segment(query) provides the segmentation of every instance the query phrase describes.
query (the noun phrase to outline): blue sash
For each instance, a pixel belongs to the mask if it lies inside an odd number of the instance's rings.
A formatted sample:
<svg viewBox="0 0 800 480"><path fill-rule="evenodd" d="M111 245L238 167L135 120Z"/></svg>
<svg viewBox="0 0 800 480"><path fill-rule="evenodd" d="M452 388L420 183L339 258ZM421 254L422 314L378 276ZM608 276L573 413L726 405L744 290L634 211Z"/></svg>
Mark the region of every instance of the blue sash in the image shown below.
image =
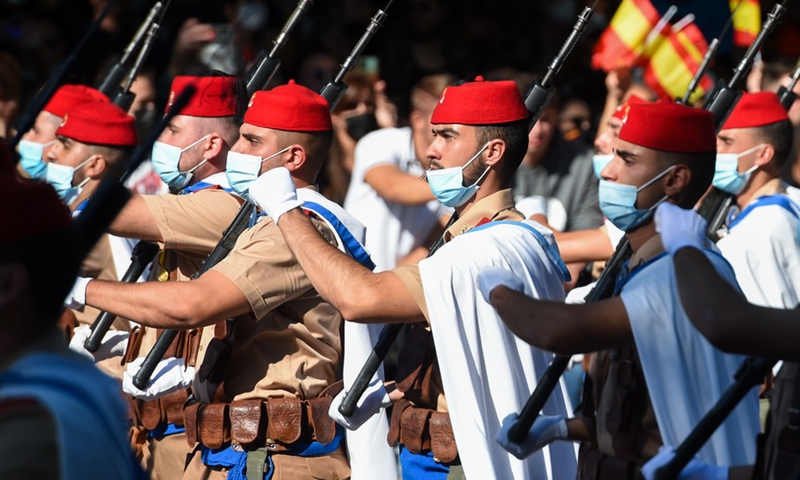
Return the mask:
<svg viewBox="0 0 800 480"><path fill-rule="evenodd" d="M498 225L511 225L524 227L533 234L537 238L538 242L545 252L548 258L558 267L562 274L565 282L571 281L571 275L559 254L547 241L543 234L527 223L516 221L502 220L487 223L474 228L467 232L468 233L483 230Z"/></svg>
<svg viewBox="0 0 800 480"><path fill-rule="evenodd" d="M356 239L353 236L346 227L335 215L320 204L308 201L304 201L303 208L311 211L328 221L336 231L343 242L346 253L352 258L368 269L373 270L375 266L368 253L361 243Z"/></svg>
<svg viewBox="0 0 800 480"><path fill-rule="evenodd" d="M800 219L800 209L786 194L774 194L760 197L754 202L749 205L737 216L729 223L729 230L733 228L755 209L765 206L775 205L783 208L797 219Z"/></svg>
<svg viewBox="0 0 800 480"><path fill-rule="evenodd" d="M172 423L166 424L161 422L155 429L147 431L148 436L157 440L161 440L165 437L176 434L185 432L185 428L182 426L178 426Z"/></svg>
<svg viewBox="0 0 800 480"><path fill-rule="evenodd" d="M78 217L82 212L86 205L89 199L88 197L78 204L78 205L72 213L70 217L74 218Z"/></svg>
<svg viewBox="0 0 800 480"><path fill-rule="evenodd" d="M183 194L192 194L203 190L210 189L221 189L229 193L234 194L233 189L216 184L200 181L193 185L184 188L180 193Z"/></svg>
<svg viewBox="0 0 800 480"><path fill-rule="evenodd" d="M246 480L246 466L247 452L234 450L231 445L214 449L208 448L200 444L201 458L204 465L212 467L220 467L229 469L227 476L228 480ZM337 424L335 438L327 444L316 442L300 442L290 445L288 450L280 454L296 455L303 457L316 457L331 454L337 450L344 438L344 429ZM274 464L271 455L267 455L268 469L264 476L265 480L270 480L274 473Z"/></svg>
<svg viewBox="0 0 800 480"><path fill-rule="evenodd" d="M403 480L446 480L450 469L448 465L436 462L432 451L425 454L415 454L409 451L401 443L400 448L399 460L401 467Z"/></svg>

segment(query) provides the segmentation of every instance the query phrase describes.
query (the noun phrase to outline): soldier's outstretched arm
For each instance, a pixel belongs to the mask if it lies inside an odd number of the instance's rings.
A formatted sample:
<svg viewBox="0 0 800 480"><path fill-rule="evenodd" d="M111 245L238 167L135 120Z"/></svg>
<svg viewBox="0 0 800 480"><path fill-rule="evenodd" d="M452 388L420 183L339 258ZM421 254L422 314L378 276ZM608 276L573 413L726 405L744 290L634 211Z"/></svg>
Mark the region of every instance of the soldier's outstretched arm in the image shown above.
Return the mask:
<svg viewBox="0 0 800 480"><path fill-rule="evenodd" d="M225 276L215 271L209 271L198 279L186 282L149 282L133 284L93 280L89 282L86 288L86 304L94 307L147 326L165 329L187 329L214 324L225 319L250 312L251 308L246 297L238 287Z"/></svg>
<svg viewBox="0 0 800 480"><path fill-rule="evenodd" d="M632 344L634 340L626 309L621 299L617 297L590 304L572 305L551 301L537 300L501 284L491 290L489 299L502 319L513 333L533 346L559 354L568 355L578 353L589 352Z"/></svg>
<svg viewBox="0 0 800 480"><path fill-rule="evenodd" d="M109 233L119 236L154 242L163 242L163 236L153 215L150 211L143 197L138 194L133 194L130 199L109 228Z"/></svg>
<svg viewBox="0 0 800 480"><path fill-rule="evenodd" d="M365 323L391 323L414 322L424 320L421 310L409 291L396 275L391 272L374 273L337 249L323 239L305 214L300 209L296 208L281 215L278 224L288 245L317 291L340 311L345 319Z"/></svg>
<svg viewBox="0 0 800 480"><path fill-rule="evenodd" d="M742 295L720 276L703 252L695 248L686 247L678 250L673 257L681 301L689 318L698 330L715 346L723 351L795 361L800 360L800 353L796 339L800 337L800 311L768 308L750 304Z"/></svg>

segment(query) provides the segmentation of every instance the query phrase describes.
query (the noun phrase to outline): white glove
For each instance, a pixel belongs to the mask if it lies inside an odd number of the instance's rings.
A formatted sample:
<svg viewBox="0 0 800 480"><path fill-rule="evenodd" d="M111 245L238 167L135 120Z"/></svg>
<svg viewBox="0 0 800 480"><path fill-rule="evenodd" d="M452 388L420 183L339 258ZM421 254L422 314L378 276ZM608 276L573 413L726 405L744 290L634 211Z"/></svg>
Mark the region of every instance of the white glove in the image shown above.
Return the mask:
<svg viewBox="0 0 800 480"><path fill-rule="evenodd" d="M726 466L720 466L708 464L695 457L686 465L677 478L680 480L727 480L729 476L729 468ZM647 480L651 480L655 479L656 472L663 466L670 462L675 455L675 450L669 446L662 446L659 450L658 454L647 462L642 468L642 472Z"/></svg>
<svg viewBox="0 0 800 480"><path fill-rule="evenodd" d="M481 271L478 276L478 283L479 289L485 301L491 304L490 299L490 293L497 287L502 285L519 292L524 292L525 286L522 280L514 274L511 270L498 267L493 267Z"/></svg>
<svg viewBox="0 0 800 480"><path fill-rule="evenodd" d="M683 209L675 205L664 202L656 210L655 217L656 231L660 233L662 243L665 249L670 255L674 255L680 248L687 247L701 249L706 238L707 222L693 210Z"/></svg>
<svg viewBox="0 0 800 480"><path fill-rule="evenodd" d="M96 362L124 354L126 349L129 332L113 330L109 330L104 336L97 350L93 353L85 349L84 344L91 334L91 327L87 325L83 325L74 329L74 333L69 345L71 350L84 356Z"/></svg>
<svg viewBox="0 0 800 480"><path fill-rule="evenodd" d="M528 197L522 199L516 203L515 208L519 211L524 214L527 219L535 215L540 214L547 217L548 213L548 202L546 198L542 196L536 195Z"/></svg>
<svg viewBox="0 0 800 480"><path fill-rule="evenodd" d="M77 277L72 289L65 299L64 304L66 307L74 310L80 310L82 311L85 305L87 285L93 279L85 277Z"/></svg>
<svg viewBox="0 0 800 480"><path fill-rule="evenodd" d="M519 416L515 413L511 413L503 421L502 427L495 439L504 449L519 459L523 459L547 445L557 440L567 440L568 430L567 432L566 418L562 415L551 416L539 415L523 441L519 444L511 441L508 437L508 432L516 422Z"/></svg>
<svg viewBox="0 0 800 480"><path fill-rule="evenodd" d="M285 167L278 167L267 171L263 174L250 186L249 191L250 198L257 203L262 210L277 223L281 215L295 208L302 206L303 202L298 200L295 185L290 173Z"/></svg>
<svg viewBox="0 0 800 480"><path fill-rule="evenodd" d="M339 412L339 408L342 403L347 392L342 391L334 397L330 406L328 414L335 422L351 431L357 429L370 418L374 415L379 412L381 408L386 408L392 404L389 395L380 379L374 379L369 385L357 403L352 416L346 417Z"/></svg>
<svg viewBox="0 0 800 480"><path fill-rule="evenodd" d="M128 364L123 376L123 391L137 398L144 400L153 400L165 395L191 386L195 373L195 367L186 367L182 358L174 358L163 359L159 362L150 379L145 390L138 389L133 383L133 378L140 369L145 358L141 357Z"/></svg>

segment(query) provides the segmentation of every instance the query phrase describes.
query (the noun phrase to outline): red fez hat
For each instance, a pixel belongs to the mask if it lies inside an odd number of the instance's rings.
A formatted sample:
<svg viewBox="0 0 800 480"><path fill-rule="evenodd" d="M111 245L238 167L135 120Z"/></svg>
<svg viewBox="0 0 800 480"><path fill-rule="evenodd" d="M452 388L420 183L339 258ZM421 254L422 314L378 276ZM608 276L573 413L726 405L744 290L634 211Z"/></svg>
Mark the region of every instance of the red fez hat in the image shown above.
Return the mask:
<svg viewBox="0 0 800 480"><path fill-rule="evenodd" d="M453 124L476 125L504 124L527 118L529 115L515 81L484 81L483 77L477 76L474 82L469 82L456 86L449 86L444 89L430 119L432 124Z"/></svg>
<svg viewBox="0 0 800 480"><path fill-rule="evenodd" d="M93 88L81 85L68 85L61 86L51 98L44 108L44 110L55 115L63 118L66 113L78 105L85 103L100 101L108 102L109 100L103 93Z"/></svg>
<svg viewBox="0 0 800 480"><path fill-rule="evenodd" d="M258 91L253 94L249 102L244 118L244 122L260 127L281 130L301 132L309 132L330 131L332 127L330 108L326 100L318 94L307 88L296 84L294 80L290 80L288 84L276 87L268 91Z"/></svg>
<svg viewBox="0 0 800 480"><path fill-rule="evenodd" d="M41 235L70 227L71 221L69 210L49 184L19 179L14 172L13 163L0 161L0 216L4 221L4 228L0 229L0 245L6 245L17 244Z"/></svg>
<svg viewBox="0 0 800 480"><path fill-rule="evenodd" d="M711 113L701 109L690 107L675 103L642 103L629 105L627 116L623 120L623 124L619 133L619 139L648 148L669 152L682 153L697 153L714 151L716 147L716 135Z"/></svg>
<svg viewBox="0 0 800 480"><path fill-rule="evenodd" d="M176 97L189 85L193 85L197 89L195 93L180 113L180 115L203 117L223 117L236 115L236 85L239 79L233 76L207 76L203 77L187 76L174 77L168 103L165 111L171 107Z"/></svg>
<svg viewBox="0 0 800 480"><path fill-rule="evenodd" d="M134 146L138 143L134 118L119 107L109 102L93 102L79 105L65 114L61 126L57 129L56 134L84 143L91 144L115 146Z"/></svg>
<svg viewBox="0 0 800 480"><path fill-rule="evenodd" d="M629 98L618 106L612 116L617 119L622 120L627 116L630 105L635 104L648 103L648 101L643 98L636 95L632 94Z"/></svg>
<svg viewBox="0 0 800 480"><path fill-rule="evenodd" d="M760 127L789 119L786 111L781 104L777 95L772 92L760 92L758 93L744 93L735 107L733 111L724 125L722 129L745 128L749 128Z"/></svg>

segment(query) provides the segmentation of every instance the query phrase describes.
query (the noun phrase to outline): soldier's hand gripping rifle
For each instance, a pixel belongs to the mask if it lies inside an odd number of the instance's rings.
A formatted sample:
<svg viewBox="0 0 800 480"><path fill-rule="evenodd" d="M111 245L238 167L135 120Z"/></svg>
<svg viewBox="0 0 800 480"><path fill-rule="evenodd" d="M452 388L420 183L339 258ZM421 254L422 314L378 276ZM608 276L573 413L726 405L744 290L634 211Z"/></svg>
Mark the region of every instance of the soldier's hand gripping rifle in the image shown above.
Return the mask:
<svg viewBox="0 0 800 480"><path fill-rule="evenodd" d="M712 113L718 133L729 116L742 94L739 87L751 69L756 55L768 37L778 24L779 20L785 9L783 5L786 0L781 3L776 4L764 22L759 33L735 69L731 78L727 85L720 84L714 92L704 108ZM713 187L700 206L698 212L702 217L708 220L708 237L715 241L719 239L718 232L724 223L726 215L735 198L733 195Z"/></svg>
<svg viewBox="0 0 800 480"><path fill-rule="evenodd" d="M714 119L715 131L719 132L742 93L735 89L751 67L755 54L763 43L769 32L773 29L782 9L782 5L776 5L768 20L735 71L731 82L718 88L714 95L706 104L704 108L712 113ZM523 408L515 424L509 429L508 436L511 441L519 443L523 441L568 365L570 356L556 355ZM632 253L628 239L624 237L620 242L596 284L584 300L589 304L612 296L615 281L625 261L629 259ZM689 86L683 98L686 102L702 74L703 66L702 66ZM716 210L709 209L703 212L702 207L699 213L711 224L711 218L716 216ZM709 58L708 52L702 65L707 65Z"/></svg>
<svg viewBox="0 0 800 480"><path fill-rule="evenodd" d="M292 32L302 16L308 9L313 4L313 0L300 0L279 34L273 41L273 46L269 53L262 51L245 75L246 81L246 87L248 96L259 90L264 89L269 83L280 66L280 61L277 57L277 53L283 48Z"/></svg>
<svg viewBox="0 0 800 480"><path fill-rule="evenodd" d="M586 7L578 17L572 31L558 53L548 66L546 74L541 81L536 81L525 97L525 107L531 114L528 130L530 131L546 109L555 91L552 82L563 66L564 62L580 39L593 14L593 8ZM371 379L385 358L390 348L406 324L388 324L384 326L376 343L362 368L347 392L338 410L343 416L351 416L355 410L356 404L363 394ZM432 246L428 256L432 256L443 243L441 238L437 243ZM455 213L451 222L456 218Z"/></svg>
<svg viewBox="0 0 800 480"><path fill-rule="evenodd" d="M387 15L385 11L392 2L391 0L386 8L376 13L366 31L344 63L336 77L322 88L320 94L328 102L331 112L335 107L349 86L341 80L351 70L367 43L382 25ZM251 218L255 215L257 208L255 204L251 199L247 198L231 224L224 233L220 241L198 271L191 278L196 279L224 259L233 248L239 236L248 226ZM163 331L150 351L145 358L139 370L133 377L133 384L144 391L155 369L178 334L177 330L168 329ZM262 62L263 66L272 65L277 69L280 62ZM292 17L302 12L299 4ZM248 85L256 84L248 80ZM291 18L287 25L292 22Z"/></svg>
<svg viewBox="0 0 800 480"><path fill-rule="evenodd" d="M71 71L81 52L91 38L96 32L102 22L113 9L117 6L118 0L110 0L99 16L93 23L66 59L64 59L50 76L48 80L34 100L23 113L17 123L17 130L14 136L8 143L8 147L13 151L16 147L24 134L33 127L36 118L56 91L62 84L66 76Z"/></svg>

